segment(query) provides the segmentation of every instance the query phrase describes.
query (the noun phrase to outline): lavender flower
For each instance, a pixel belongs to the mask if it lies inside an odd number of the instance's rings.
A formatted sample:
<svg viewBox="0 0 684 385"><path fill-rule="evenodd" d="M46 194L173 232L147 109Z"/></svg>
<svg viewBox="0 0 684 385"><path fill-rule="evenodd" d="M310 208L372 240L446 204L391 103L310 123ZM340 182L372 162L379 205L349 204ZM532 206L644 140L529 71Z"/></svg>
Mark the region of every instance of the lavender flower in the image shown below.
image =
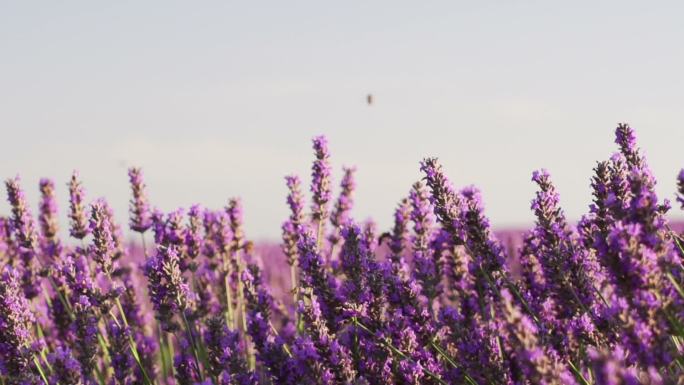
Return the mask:
<svg viewBox="0 0 684 385"><path fill-rule="evenodd" d="M353 383L357 375L352 365L351 354L345 346L339 344L335 335L330 333L322 316L319 303L315 298L311 298L310 302L310 306L305 306L303 301L299 301L299 311L307 325L313 343L319 356L323 359L338 383L344 383L349 384Z"/></svg>
<svg viewBox="0 0 684 385"><path fill-rule="evenodd" d="M41 200L40 205L39 222L44 243L43 247L44 253L54 259L59 254L61 247L57 234L59 230L57 214L57 205L55 197L55 187L53 182L49 179L40 179Z"/></svg>
<svg viewBox="0 0 684 385"><path fill-rule="evenodd" d="M70 208L69 212L70 222L70 235L77 239L82 239L89 234L90 230L84 204L85 196L85 191L79 179L79 175L77 171L73 171L69 184L70 202Z"/></svg>
<svg viewBox="0 0 684 385"><path fill-rule="evenodd" d="M152 229L154 238L154 242L159 245L165 242L166 232L166 222L164 217L164 213L160 210L155 208L153 209L151 214L150 219L152 223Z"/></svg>
<svg viewBox="0 0 684 385"><path fill-rule="evenodd" d="M82 376L90 380L96 365L98 350L98 310L86 295L79 295L73 305L73 311L75 319L72 327L76 343L74 344L75 356L80 363Z"/></svg>
<svg viewBox="0 0 684 385"><path fill-rule="evenodd" d="M193 355L190 341L185 337L179 337L179 350L174 358L174 366L176 370L175 377L178 385L194 385L199 383L201 377L200 373L201 369L198 365Z"/></svg>
<svg viewBox="0 0 684 385"><path fill-rule="evenodd" d="M312 210L313 220L318 222L321 227L323 222L329 215L328 204L331 199L331 168L329 159L330 155L328 148L327 139L323 136L318 136L313 139L313 146L315 153L316 159L313 164L312 169L312 181L311 185L312 199Z"/></svg>
<svg viewBox="0 0 684 385"><path fill-rule="evenodd" d="M414 184L409 196L412 207L411 218L414 224L414 235L412 239L413 245L413 259L415 266L415 274L416 280L422 284L423 289L423 293L427 296L430 303L439 293L440 289L439 285L441 280L441 261L434 258L440 256L434 253L430 247L430 243L432 239L432 228L434 220L432 216L433 209L429 201L428 193L422 183L418 182Z"/></svg>
<svg viewBox="0 0 684 385"><path fill-rule="evenodd" d="M633 366L629 366L625 361L627 353L623 347L619 345L613 348L609 351L590 348L588 354L595 379L595 385L630 385L634 384L657 385L663 384L663 377L653 368L646 371L641 371L637 368Z"/></svg>
<svg viewBox="0 0 684 385"><path fill-rule="evenodd" d="M622 330L618 332L621 344L634 353L629 356L629 363L637 362L643 366L662 365L670 360L672 353L666 341L670 327L669 314L678 313L674 308L675 301L679 301L678 296L665 275L681 263L669 237L665 218L666 206L659 204L655 189L655 180L643 158L638 153L631 129L620 125L616 131L616 137L622 153L614 155L611 159L609 171L611 176L606 203L610 213L604 235L594 245L599 260L606 270L610 290L607 296L609 306L607 317L619 323Z"/></svg>
<svg viewBox="0 0 684 385"><path fill-rule="evenodd" d="M172 244L180 248L183 244L184 240L184 228L183 224L184 214L184 209L176 209L168 214L166 220L163 239L161 242L163 244Z"/></svg>
<svg viewBox="0 0 684 385"><path fill-rule="evenodd" d="M131 353L129 346L129 342L132 332L131 328L117 323L111 320L107 327L107 332L109 343L108 348L112 366L114 371L114 377L119 384L126 384L131 380L132 370L135 366L135 362Z"/></svg>
<svg viewBox="0 0 684 385"><path fill-rule="evenodd" d="M337 287L337 283L335 279L325 268L325 264L323 258L317 250L316 242L312 234L300 225L298 236L300 240L298 245L299 255L298 263L301 270L300 284L304 290L310 290L320 301L322 313L328 322L328 327L335 332L336 318L342 306L342 301L336 295Z"/></svg>
<svg viewBox="0 0 684 385"><path fill-rule="evenodd" d="M92 204L91 209L90 227L93 234L93 250L92 255L94 259L98 264L101 270L108 276L112 275L113 267L113 260L115 252L115 245L112 233L112 227L107 210L107 205L105 201L101 199Z"/></svg>
<svg viewBox="0 0 684 385"><path fill-rule="evenodd" d="M231 233L232 235L230 248L233 252L237 252L244 247L245 237L243 227L243 211L241 202L239 198L231 198L226 209L230 224Z"/></svg>
<svg viewBox="0 0 684 385"><path fill-rule="evenodd" d="M258 383L256 375L248 370L248 365L244 358L245 351L244 344L238 332L229 330L225 324L225 319L220 316L210 318L207 322L207 327L204 336L205 344L207 348L207 360L209 365L208 372L213 378L219 378L221 384L236 384L245 385Z"/></svg>
<svg viewBox="0 0 684 385"><path fill-rule="evenodd" d="M48 361L53 370L48 380L50 384L65 384L82 385L84 384L80 364L73 356L70 349L61 347L57 347L54 352L48 355Z"/></svg>
<svg viewBox="0 0 684 385"><path fill-rule="evenodd" d="M150 215L150 211L146 193L142 170L136 167L128 169L129 178L133 197L130 202L130 229L137 232L143 233L152 226Z"/></svg>
<svg viewBox="0 0 684 385"><path fill-rule="evenodd" d="M339 289L340 301L344 303L345 313L357 317L359 316L373 324L381 318L384 301L384 281L381 267L375 259L373 251L373 243L374 237L366 232L362 233L358 227L351 222L341 230L344 242L340 257L340 269L346 277Z"/></svg>
<svg viewBox="0 0 684 385"><path fill-rule="evenodd" d="M82 295L97 305L102 305L106 298L102 291L93 279L93 274L89 267L89 262L84 255L77 255L69 253L61 260L58 269L60 280L63 280L65 288L59 288L70 295L70 301L77 302Z"/></svg>
<svg viewBox="0 0 684 385"><path fill-rule="evenodd" d="M273 299L267 291L263 288L259 269L255 265L251 265L242 272L241 278L244 285L244 294L247 306L248 332L257 350L257 357L264 365L268 371L269 377L281 384L293 384L292 362L285 350L283 341L273 332L270 321Z"/></svg>
<svg viewBox="0 0 684 385"><path fill-rule="evenodd" d="M535 226L521 237L506 234L506 245L499 242L486 217L479 191L470 186L456 193L436 159L427 158L420 164L425 177L396 208L393 227L379 237L376 222L368 218L361 227L350 219L354 169L345 169L340 197L331 213L329 153L324 137L314 138L316 154L312 175L313 219L305 218L301 183L297 177L287 177L289 216L283 227L283 245L255 244L245 238L241 204L236 197L224 209L213 211L191 206L186 221L183 208L168 213L150 212L139 168L129 171L133 188L131 228L142 233L152 226L156 243L152 253L127 244L109 206L101 199L86 209L77 173L70 180L70 234L81 241L80 247L59 240L53 183L42 179L39 221L34 222L16 178L7 181L11 218L0 217L0 382L10 385L39 384L127 384L166 383L195 385L322 384L553 384L670 385L684 382L681 364L684 309L682 256L677 244L679 225L668 223L669 202L658 200L655 180L629 126L621 123L615 131L619 152L596 165L591 183L594 197L588 213L574 227L566 218L550 176L544 169L532 175L538 189L531 206L536 218ZM684 171L680 172L677 200L684 206ZM293 297L281 268L290 264ZM49 278L42 280L36 267L43 259L50 264L39 272ZM92 231L93 241L87 249L82 239ZM326 233L324 227L328 217L335 228ZM148 284L137 283L143 273Z"/></svg>
<svg viewBox="0 0 684 385"><path fill-rule="evenodd" d="M11 206L12 212L12 216L11 225L20 247L26 252L34 253L38 243L38 238L35 227L35 224L29 209L23 190L20 185L20 177L16 177L5 181L8 196L8 200Z"/></svg>
<svg viewBox="0 0 684 385"><path fill-rule="evenodd" d="M22 285L26 296L30 299L38 295L39 287L39 282L36 276L37 272L37 258L38 236L36 230L34 221L29 208L23 191L20 185L20 179L18 176L13 179L9 179L5 181L8 196L8 200L12 208L12 214L11 227L18 245L22 263Z"/></svg>
<svg viewBox="0 0 684 385"><path fill-rule="evenodd" d="M290 209L290 221L296 225L302 224L304 220L304 216L303 212L304 208L304 198L301 189L301 180L295 175L285 177L286 182L288 189L287 202Z"/></svg>
<svg viewBox="0 0 684 385"><path fill-rule="evenodd" d="M29 304L23 294L21 286L21 278L18 272L10 267L5 267L0 280L0 375L7 376L11 384L36 383L37 379L32 370L32 359L33 353L31 346L33 341L31 327L35 320L29 308Z"/></svg>
<svg viewBox="0 0 684 385"><path fill-rule="evenodd" d="M8 264L9 265L13 265L14 244L12 238L11 219L4 217L0 217L0 265Z"/></svg>
<svg viewBox="0 0 684 385"><path fill-rule="evenodd" d="M426 184L431 190L431 200L437 220L443 227L447 231L452 235L454 245L463 244L463 235L458 223L460 219L462 207L462 203L459 196L455 192L451 183L444 173L441 166L436 158L425 158L421 163L420 169L425 173Z"/></svg>
<svg viewBox="0 0 684 385"><path fill-rule="evenodd" d="M297 228L303 225L304 221L303 215L304 199L301 190L301 182L297 176L286 176L286 181L288 189L287 202L290 209L290 215L289 220L282 224L282 235L283 243L282 248L285 255L290 266L296 265L297 253L297 245L299 241L298 236Z"/></svg>
<svg viewBox="0 0 684 385"><path fill-rule="evenodd" d="M586 330L567 330L569 324L584 325L576 322L587 312L590 320L595 320L602 308L595 287L601 287L603 279L598 263L592 253L588 253L580 247L567 223L563 212L559 205L559 196L546 170L533 172L532 180L537 183L540 189L531 205L537 219L536 226L527 237L523 254L531 260L522 262L527 265L526 274L528 278L530 292L529 301L547 329L552 331L554 347L563 355L577 349L566 343L594 343L597 341L576 341L582 335L586 335Z"/></svg>
<svg viewBox="0 0 684 385"><path fill-rule="evenodd" d="M390 257L394 271L397 272L403 271L405 273L408 268L404 259L404 253L409 241L409 227L408 223L410 219L411 207L409 199L403 198L395 210L394 215L394 225L390 235L389 248L391 252Z"/></svg>
<svg viewBox="0 0 684 385"><path fill-rule="evenodd" d="M174 246L159 246L156 253L149 258L145 264L144 269L144 273L148 280L148 288L150 296L157 318L160 322L163 330L170 332L176 331L179 326L173 319L175 315L187 308L189 303L192 299L188 286L185 282L179 267L179 258L178 249Z"/></svg>
<svg viewBox="0 0 684 385"><path fill-rule="evenodd" d="M489 222L484 215L479 191L473 187L469 187L462 190L463 204L459 226L463 227L464 238L466 250L473 258L469 270L475 277L476 290L482 298L482 306L494 300L504 286L509 275L504 249L491 233ZM480 310L486 315L486 311L484 307Z"/></svg>
<svg viewBox="0 0 684 385"><path fill-rule="evenodd" d="M188 213L189 222L184 232L185 248L190 259L194 261L198 258L202 251L204 239L201 233L202 229L202 213L199 205L192 205ZM194 271L196 267L190 267Z"/></svg>
<svg viewBox="0 0 684 385"><path fill-rule="evenodd" d="M636 136L633 129L627 123L619 123L615 131L616 138L614 143L618 144L620 151L626 159L628 163L631 167L642 168L644 160L636 146Z"/></svg>
<svg viewBox="0 0 684 385"><path fill-rule="evenodd" d="M344 167L343 170L344 174L340 184L340 193L330 217L331 223L333 226L333 231L328 238L332 249L340 242L340 237L339 232L342 226L348 222L350 212L353 207L353 198L355 187L354 175L357 169L353 167Z"/></svg>
<svg viewBox="0 0 684 385"><path fill-rule="evenodd" d="M385 299L389 306L388 311L392 311L394 314L393 318L402 317L410 321L409 324L420 339L421 343L428 345L431 341L435 331L434 325L432 321L432 316L428 309L420 300L421 287L412 277L395 274L392 267L386 267L382 268L383 277L386 286L385 291Z"/></svg>
<svg viewBox="0 0 684 385"><path fill-rule="evenodd" d="M505 321L505 325L512 351L511 353L516 361L521 367L522 377L531 383L550 385L567 385L576 384L574 378L567 368L558 361L554 354L540 346L537 336L537 330L533 322L518 309L513 303L510 293L505 288L502 292L503 303L501 311Z"/></svg>

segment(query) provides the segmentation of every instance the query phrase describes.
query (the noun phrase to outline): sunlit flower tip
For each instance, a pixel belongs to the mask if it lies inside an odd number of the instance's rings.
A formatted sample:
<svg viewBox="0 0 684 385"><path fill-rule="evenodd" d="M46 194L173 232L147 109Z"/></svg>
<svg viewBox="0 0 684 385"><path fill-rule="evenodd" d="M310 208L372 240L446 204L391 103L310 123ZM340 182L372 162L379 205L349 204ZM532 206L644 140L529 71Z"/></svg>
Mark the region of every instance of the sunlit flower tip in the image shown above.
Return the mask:
<svg viewBox="0 0 684 385"><path fill-rule="evenodd" d="M333 211L331 215L331 223L337 228L338 228L346 223L349 217L349 213L352 209L353 205L353 197L356 186L354 176L356 171L356 167L344 167L343 170L344 174L340 184L340 188L341 190Z"/></svg>
<svg viewBox="0 0 684 385"><path fill-rule="evenodd" d="M57 207L54 182L50 179L42 178L39 184L41 196L39 219L43 236L48 239L54 239L56 236L59 230L57 219Z"/></svg>
<svg viewBox="0 0 684 385"><path fill-rule="evenodd" d="M201 253L204 241L204 237L202 235L203 219L201 206L197 205L192 205L188 212L188 224L185 230L185 234L184 239L187 252L190 258L193 259L197 258Z"/></svg>
<svg viewBox="0 0 684 385"><path fill-rule="evenodd" d="M113 230L108 211L108 205L103 199L99 199L91 205L91 212L90 227L93 234L93 257L105 274L110 275L113 270L113 260L116 250L113 234Z"/></svg>
<svg viewBox="0 0 684 385"><path fill-rule="evenodd" d="M433 206L436 217L439 222L452 236L457 243L463 242L459 233L458 226L459 217L462 209L462 203L459 196L455 191L451 183L444 173L442 167L437 158L425 158L420 164L420 169L425 175L425 182L431 193L430 199Z"/></svg>
<svg viewBox="0 0 684 385"><path fill-rule="evenodd" d="M634 131L628 124L624 123L619 123L615 131L615 143L619 145L623 154L631 153L635 150L636 144L636 137Z"/></svg>
<svg viewBox="0 0 684 385"><path fill-rule="evenodd" d="M226 209L232 235L231 244L232 251L236 251L244 247L245 238L243 226L243 208L241 200L238 198L231 198Z"/></svg>
<svg viewBox="0 0 684 385"><path fill-rule="evenodd" d="M290 220L294 226L301 224L303 220L304 198L301 189L301 182L298 176L294 175L290 175L285 177L287 188L288 188L287 203L290 209Z"/></svg>
<svg viewBox="0 0 684 385"><path fill-rule="evenodd" d="M144 233L152 224L150 216L150 209L146 192L146 187L144 183L142 169L135 167L128 169L128 174L132 192L132 197L130 203L130 228L134 231Z"/></svg>
<svg viewBox="0 0 684 385"><path fill-rule="evenodd" d="M23 252L34 253L36 250L38 239L34 221L31 213L23 190L20 184L20 176L5 180L8 200L11 206L12 214L11 226L14 233L18 240Z"/></svg>
<svg viewBox="0 0 684 385"><path fill-rule="evenodd" d="M82 239L89 234L88 216L86 212L85 199L85 191L79 179L79 175L77 171L73 171L71 178L68 184L69 190L69 201L70 235L77 239Z"/></svg>

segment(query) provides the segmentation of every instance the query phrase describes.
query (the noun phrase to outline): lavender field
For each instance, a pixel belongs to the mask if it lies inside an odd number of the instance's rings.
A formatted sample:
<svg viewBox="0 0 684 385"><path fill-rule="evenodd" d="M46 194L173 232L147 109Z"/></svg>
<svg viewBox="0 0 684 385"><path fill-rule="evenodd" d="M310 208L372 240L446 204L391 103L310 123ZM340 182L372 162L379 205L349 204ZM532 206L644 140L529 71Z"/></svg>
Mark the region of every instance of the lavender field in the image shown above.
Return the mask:
<svg viewBox="0 0 684 385"><path fill-rule="evenodd" d="M654 176L630 126L621 123L615 130L616 153L595 165L587 213L575 224L566 219L549 172L542 169L531 173L537 189L530 206L537 220L533 228L521 233L494 233L476 187L456 188L436 158L426 158L418 165L424 178L407 188L408 195L397 204L392 229L380 229L371 221L359 223L350 216L354 204L355 168L343 168L339 181L333 178L326 137L314 137L310 185L297 175L284 177L289 193L283 200L291 212L282 225L282 241L276 245L253 243L243 229L243 213L239 198L229 199L224 208L212 209L197 205L165 213L153 208L140 168L129 168L131 194L129 218L115 218L106 200L89 197L77 171L69 181L40 180L41 202L33 212L18 176L5 181L11 214L0 218L0 384L181 384L580 384L585 385L684 384L684 228L668 221L668 211L684 209L684 173L663 176L676 201L656 197ZM56 197L54 183L68 183L70 197ZM58 210L68 211L69 223L58 223Z"/></svg>

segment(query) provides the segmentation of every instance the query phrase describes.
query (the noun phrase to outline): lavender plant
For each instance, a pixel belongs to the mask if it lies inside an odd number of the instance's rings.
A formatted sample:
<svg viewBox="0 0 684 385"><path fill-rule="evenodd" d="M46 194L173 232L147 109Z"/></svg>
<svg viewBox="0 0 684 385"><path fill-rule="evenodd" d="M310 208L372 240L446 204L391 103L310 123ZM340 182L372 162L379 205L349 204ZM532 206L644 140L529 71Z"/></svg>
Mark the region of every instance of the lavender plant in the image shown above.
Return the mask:
<svg viewBox="0 0 684 385"><path fill-rule="evenodd" d="M357 222L352 216L355 168L344 168L337 200L333 203L332 160L326 137L315 137L309 206L297 176L286 177L288 216L282 226L281 244L254 244L245 232L242 204L234 197L224 208L212 209L196 205L167 212L151 209L141 168L131 168L128 173L131 189L129 228L143 244L128 240L104 198L89 202L77 172L69 180L69 240L61 237L57 211L58 195L52 180L41 179L38 216L34 218L17 176L5 182L11 213L0 217L0 384L96 385L134 384L243 385L272 384L492 384L671 385L684 383L684 251L682 235L668 219L669 203L655 195L656 180L630 126L621 123L615 130L616 153L596 165L590 184L594 198L577 225L567 219L560 203L560 195L546 170L534 171L532 181L538 186L530 207L536 223L515 242L498 238L485 213L481 192L474 187L454 188L437 158L426 158L419 166L424 176L396 206L393 227L379 235L374 221ZM684 170L678 175L674 198L684 210ZM144 246L146 231L152 229L154 245Z"/></svg>

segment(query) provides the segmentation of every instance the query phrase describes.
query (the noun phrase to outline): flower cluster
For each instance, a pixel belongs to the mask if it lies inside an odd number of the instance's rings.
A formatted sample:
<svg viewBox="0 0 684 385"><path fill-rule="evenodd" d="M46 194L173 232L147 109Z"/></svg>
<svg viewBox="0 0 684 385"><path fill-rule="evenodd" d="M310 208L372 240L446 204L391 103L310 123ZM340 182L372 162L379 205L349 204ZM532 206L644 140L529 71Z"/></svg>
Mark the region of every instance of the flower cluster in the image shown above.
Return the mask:
<svg viewBox="0 0 684 385"><path fill-rule="evenodd" d="M531 174L537 190L530 205L535 225L514 241L494 232L486 215L480 190L471 186L455 189L437 158L424 158L419 167L425 178L413 184L395 208L393 227L379 234L373 221L357 222L352 215L356 168L343 168L338 198L333 199L331 157L326 137L315 137L310 204L303 195L301 179L294 175L286 177L288 216L282 226L282 241L280 245L254 244L246 234L241 200L231 197L221 209L209 209L197 204L165 213L150 206L141 168L129 169L131 189L129 228L141 242L128 241L106 200L87 201L77 172L69 180L69 239L61 237L55 183L42 178L37 218L31 212L18 177L5 181L11 214L0 217L0 384L152 385L366 384L657 385L684 384L684 268L684 240L666 216L670 204L655 194L655 178L630 126L620 123L615 133L617 152L596 165L590 184L594 200L576 226L567 219L549 171L542 169ZM684 208L684 170L678 175L675 199Z"/></svg>

